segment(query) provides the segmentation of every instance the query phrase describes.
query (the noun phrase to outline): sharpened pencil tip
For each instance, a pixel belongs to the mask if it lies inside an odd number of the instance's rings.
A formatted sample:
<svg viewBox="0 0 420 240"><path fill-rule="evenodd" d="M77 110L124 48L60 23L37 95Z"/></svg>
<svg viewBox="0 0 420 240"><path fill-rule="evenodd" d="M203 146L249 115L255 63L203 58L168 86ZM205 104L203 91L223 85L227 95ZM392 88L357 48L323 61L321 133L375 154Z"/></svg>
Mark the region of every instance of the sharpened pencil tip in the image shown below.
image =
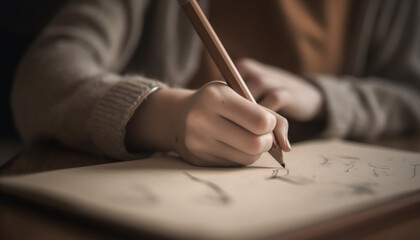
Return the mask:
<svg viewBox="0 0 420 240"><path fill-rule="evenodd" d="M282 167L285 168L285 163L283 158L283 154L280 148L276 147L273 143L273 147L269 150L270 155L280 164L281 164Z"/></svg>

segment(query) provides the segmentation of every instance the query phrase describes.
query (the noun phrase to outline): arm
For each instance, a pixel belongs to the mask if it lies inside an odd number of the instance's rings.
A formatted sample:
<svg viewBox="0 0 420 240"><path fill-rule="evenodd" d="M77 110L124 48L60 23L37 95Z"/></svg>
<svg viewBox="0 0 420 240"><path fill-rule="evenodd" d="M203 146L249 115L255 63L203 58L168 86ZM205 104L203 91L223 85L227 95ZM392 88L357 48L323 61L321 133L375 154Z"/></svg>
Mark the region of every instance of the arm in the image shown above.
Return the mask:
<svg viewBox="0 0 420 240"><path fill-rule="evenodd" d="M339 78L334 78L326 76L318 76L313 78L324 94L327 112L327 120L328 124L323 134L327 137L336 137L358 139L372 139L385 136L395 136L410 132L413 133L419 132L420 128L420 92L415 86L409 87L401 84L393 83L389 80L372 77L361 79L348 76Z"/></svg>
<svg viewBox="0 0 420 240"><path fill-rule="evenodd" d="M420 19L418 15L420 4L415 1L394 1L368 1L360 27L360 32L356 34L350 54L347 72L348 76L333 77L329 76L313 76L312 78L322 91L326 99L328 125L324 135L331 137L346 137L356 139L376 138L383 136L390 136L408 133L415 134L420 132L420 36Z"/></svg>
<svg viewBox="0 0 420 240"><path fill-rule="evenodd" d="M14 86L13 97L14 112L17 124L25 140L30 142L42 139L53 139L72 147L87 150L121 159L137 158L129 152L166 151L171 150L177 152L186 160L198 165L211 166L245 165L253 163L261 153L271 148L273 129L280 138L283 150L290 150L287 140L287 123L284 118L242 98L225 85L210 84L197 91L166 88L157 81L138 76L123 76L116 74L126 62L137 43L141 32L142 19L136 19L142 17L147 6L147 1L95 1L72 1L45 31L34 45L21 64Z"/></svg>
<svg viewBox="0 0 420 240"><path fill-rule="evenodd" d="M344 77L322 76L314 76L307 80L272 66L268 66L252 60L246 59L238 62L238 68L254 95L261 105L283 114L290 119L305 123L299 126L306 128L310 125L315 125L326 127L314 132L321 136L330 137L360 139L375 138L383 136L394 136L409 132L420 132L420 92L417 87L420 83L420 77L413 78L411 86L395 82L377 77L359 78L348 76ZM411 69L405 68L404 73L409 73ZM301 129L292 129L290 130L295 132ZM393 71L400 71L397 66ZM320 121L325 123L317 125ZM314 131L308 127L308 131Z"/></svg>
<svg viewBox="0 0 420 240"><path fill-rule="evenodd" d="M256 104L245 99L224 84L218 83L210 83L196 91L181 89L162 89L153 94L137 110L127 126L127 136L126 141L129 148L136 151L164 151L171 150L177 152L185 160L199 166L237 166L253 164L262 153L270 150L273 142L272 131L280 138L280 147L285 151L290 151L290 144L287 135L288 126L286 120L279 115L271 112Z"/></svg>
<svg viewBox="0 0 420 240"><path fill-rule="evenodd" d="M420 132L420 19L418 15L420 4L415 1L394 1L368 1L360 27L360 33L351 33L356 37L350 52L352 56L347 57L349 61L348 76L311 76L306 80L277 68L251 62L242 67L242 74L250 73L247 80L250 85L254 85L254 92L265 95L260 97L262 104L284 113L292 119L296 119L310 124L316 120L325 119L325 128L321 136L360 139L373 138Z"/></svg>
<svg viewBox="0 0 420 240"><path fill-rule="evenodd" d="M126 62L139 40L142 27L142 18L147 7L149 1L70 1L68 5L57 15L53 21L44 31L33 45L20 64L14 84L12 95L12 102L16 124L25 141L30 142L53 139L69 146L119 158L126 158L130 157L124 145L125 126L136 108L160 83L140 76L123 76L115 74Z"/></svg>

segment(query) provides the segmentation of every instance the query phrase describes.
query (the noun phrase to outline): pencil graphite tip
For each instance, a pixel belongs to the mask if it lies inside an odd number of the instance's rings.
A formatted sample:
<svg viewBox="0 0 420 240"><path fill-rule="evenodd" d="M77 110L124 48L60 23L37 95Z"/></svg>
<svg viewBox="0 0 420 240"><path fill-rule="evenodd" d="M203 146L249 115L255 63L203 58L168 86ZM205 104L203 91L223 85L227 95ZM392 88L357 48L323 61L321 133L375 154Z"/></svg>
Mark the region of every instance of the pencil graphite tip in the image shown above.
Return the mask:
<svg viewBox="0 0 420 240"><path fill-rule="evenodd" d="M281 150L281 149L274 145L273 146L272 148L271 148L269 152L272 157L283 167L285 167L284 159L283 158L283 154Z"/></svg>
<svg viewBox="0 0 420 240"><path fill-rule="evenodd" d="M280 165L284 168L286 168L286 164L284 163L280 163Z"/></svg>

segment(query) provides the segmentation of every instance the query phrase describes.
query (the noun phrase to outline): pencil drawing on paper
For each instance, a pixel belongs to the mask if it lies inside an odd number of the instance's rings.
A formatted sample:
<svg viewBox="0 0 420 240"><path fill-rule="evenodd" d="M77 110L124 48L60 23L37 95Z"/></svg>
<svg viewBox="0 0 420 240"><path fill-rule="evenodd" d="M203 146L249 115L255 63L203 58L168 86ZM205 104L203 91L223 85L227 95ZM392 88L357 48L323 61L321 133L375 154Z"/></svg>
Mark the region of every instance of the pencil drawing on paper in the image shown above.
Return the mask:
<svg viewBox="0 0 420 240"><path fill-rule="evenodd" d="M368 163L368 166L372 168L372 172L375 177L380 177L381 175L388 176L389 176L389 175L388 171L389 173L390 168L386 166L377 166L371 163Z"/></svg>
<svg viewBox="0 0 420 240"><path fill-rule="evenodd" d="M330 159L324 156L320 156L323 158L323 163L322 161L321 166L328 167L332 166L331 165Z"/></svg>
<svg viewBox="0 0 420 240"><path fill-rule="evenodd" d="M231 203L231 199L229 196L221 187L214 183L213 182L198 178L187 172L184 172L184 174L194 181L205 185L216 193L217 197L216 199L218 202L223 204L226 205L230 203Z"/></svg>
<svg viewBox="0 0 420 240"><path fill-rule="evenodd" d="M340 162L343 164L344 164L345 169L343 170L347 173L348 173L356 167L356 162L361 159L359 157L349 156L337 156L334 158L328 157L321 155L322 160L321 165L323 167L331 167L332 165L332 160Z"/></svg>
<svg viewBox="0 0 420 240"><path fill-rule="evenodd" d="M357 160L353 159L348 162L344 162L344 166L346 166L346 170L343 170L348 173L351 170L356 166L356 161Z"/></svg>
<svg viewBox="0 0 420 240"><path fill-rule="evenodd" d="M284 182L296 185L304 185L308 184L313 183L313 180L308 178L297 176L290 175L290 170L288 169L282 169L280 170L284 170L282 174L283 175L279 175L279 169L276 169L272 171L272 175L266 179L269 180L280 180Z"/></svg>
<svg viewBox="0 0 420 240"><path fill-rule="evenodd" d="M420 164L416 164L412 165L413 167L413 171L411 176L410 179L414 179L416 176L417 167L420 166Z"/></svg>

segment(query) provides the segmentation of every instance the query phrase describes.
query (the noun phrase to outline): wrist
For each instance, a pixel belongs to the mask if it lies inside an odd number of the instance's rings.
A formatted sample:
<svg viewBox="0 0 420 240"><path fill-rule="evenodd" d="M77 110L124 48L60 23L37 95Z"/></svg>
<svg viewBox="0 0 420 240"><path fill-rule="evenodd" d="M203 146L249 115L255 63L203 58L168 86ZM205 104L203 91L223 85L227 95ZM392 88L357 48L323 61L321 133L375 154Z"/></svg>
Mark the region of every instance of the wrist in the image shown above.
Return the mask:
<svg viewBox="0 0 420 240"><path fill-rule="evenodd" d="M185 103L186 99L192 94L192 90L178 89L160 89L153 93L145 100L140 105L136 110L126 127L126 145L129 151L170 151L175 150L176 137L176 133L179 123L178 119Z"/></svg>

